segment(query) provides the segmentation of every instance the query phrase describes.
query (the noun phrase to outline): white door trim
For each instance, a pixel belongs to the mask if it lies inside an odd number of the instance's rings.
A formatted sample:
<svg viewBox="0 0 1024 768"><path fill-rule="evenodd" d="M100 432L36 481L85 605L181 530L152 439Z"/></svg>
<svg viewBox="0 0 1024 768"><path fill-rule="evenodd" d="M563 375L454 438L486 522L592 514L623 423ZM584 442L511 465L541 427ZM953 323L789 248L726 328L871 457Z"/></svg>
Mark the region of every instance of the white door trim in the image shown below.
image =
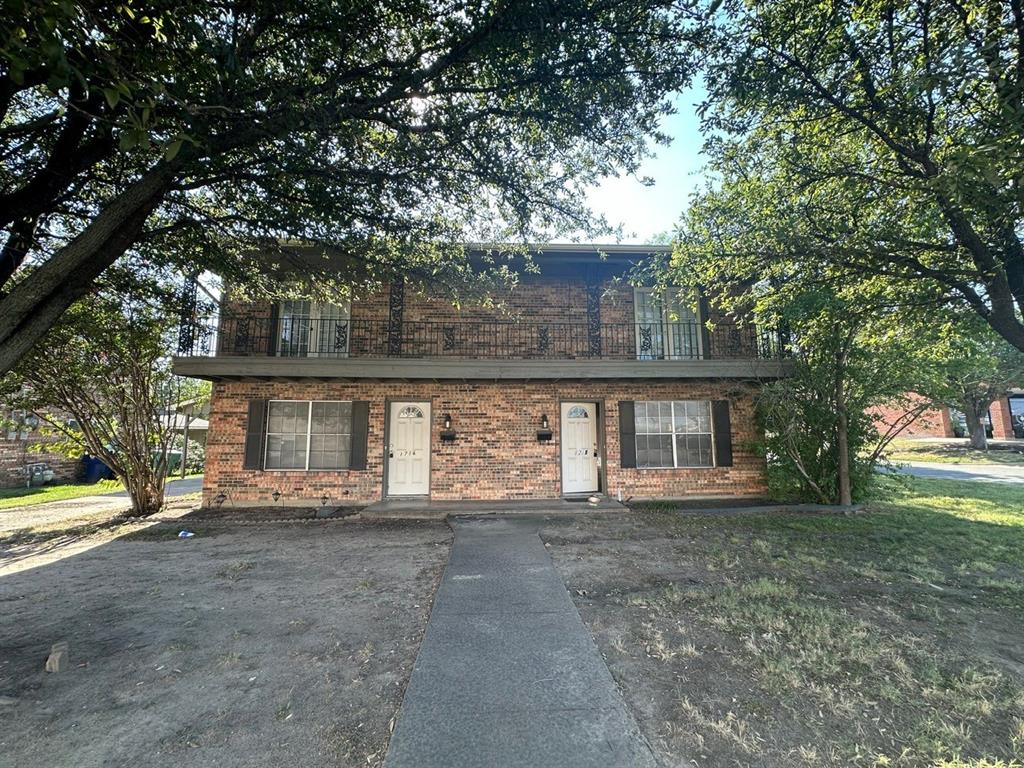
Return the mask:
<svg viewBox="0 0 1024 768"><path fill-rule="evenodd" d="M431 464L431 436L432 426L430 401L410 400L394 400L388 402L387 444L385 448L386 471L385 492L388 497L419 496L429 496ZM423 413L422 417L401 416L404 409L417 409ZM410 445L398 445L405 440L410 441Z"/></svg>
<svg viewBox="0 0 1024 768"><path fill-rule="evenodd" d="M598 403L594 401L563 401L560 406L560 451L562 496L597 492L600 486L599 471L599 458ZM577 408L583 408L587 414L586 419L570 416L571 412Z"/></svg>

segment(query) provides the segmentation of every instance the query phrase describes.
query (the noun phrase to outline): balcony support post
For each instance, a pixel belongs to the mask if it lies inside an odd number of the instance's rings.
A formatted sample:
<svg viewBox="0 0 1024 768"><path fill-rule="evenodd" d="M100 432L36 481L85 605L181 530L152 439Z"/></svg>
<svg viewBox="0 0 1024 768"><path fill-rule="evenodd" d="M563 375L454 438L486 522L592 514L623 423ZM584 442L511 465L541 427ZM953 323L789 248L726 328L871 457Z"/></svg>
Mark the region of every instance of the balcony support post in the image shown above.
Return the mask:
<svg viewBox="0 0 1024 768"><path fill-rule="evenodd" d="M397 275L390 285L389 300L388 330L387 353L389 357L399 357L402 353L402 334L404 314L405 286L404 278Z"/></svg>
<svg viewBox="0 0 1024 768"><path fill-rule="evenodd" d="M589 358L601 358L602 354L601 295L602 291L600 283L590 283L587 287L587 316L588 348Z"/></svg>

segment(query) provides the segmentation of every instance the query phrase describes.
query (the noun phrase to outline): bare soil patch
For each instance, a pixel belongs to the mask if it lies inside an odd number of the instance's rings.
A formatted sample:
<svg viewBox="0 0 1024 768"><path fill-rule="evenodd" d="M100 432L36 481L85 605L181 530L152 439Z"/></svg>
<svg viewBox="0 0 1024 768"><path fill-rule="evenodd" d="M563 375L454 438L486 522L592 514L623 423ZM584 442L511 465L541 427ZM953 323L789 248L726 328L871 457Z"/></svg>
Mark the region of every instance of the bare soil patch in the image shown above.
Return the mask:
<svg viewBox="0 0 1024 768"><path fill-rule="evenodd" d="M0 573L0 764L15 766L186 766L379 765L427 620L433 595L449 551L451 532L443 523L362 524L355 521L285 525L191 526L197 537L179 541L177 525L143 528L128 536L104 541L88 551L17 572ZM42 672L50 644L63 640L70 644L70 670L55 675Z"/></svg>

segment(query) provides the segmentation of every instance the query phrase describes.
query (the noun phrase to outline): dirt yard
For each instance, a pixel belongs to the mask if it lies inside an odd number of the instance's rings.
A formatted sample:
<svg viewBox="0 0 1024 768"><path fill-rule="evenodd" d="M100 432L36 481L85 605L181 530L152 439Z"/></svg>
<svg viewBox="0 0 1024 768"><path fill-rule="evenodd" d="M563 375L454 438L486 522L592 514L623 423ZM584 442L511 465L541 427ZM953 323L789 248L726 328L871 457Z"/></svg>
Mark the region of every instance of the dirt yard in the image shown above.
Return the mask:
<svg viewBox="0 0 1024 768"><path fill-rule="evenodd" d="M334 522L290 525L235 526L195 524L196 538L179 541L176 527L157 526L123 536L26 570L0 569L0 763L4 768L118 766L379 766L450 546L451 533L444 523L373 524ZM63 640L70 644L70 669L53 675L42 671L51 644Z"/></svg>
<svg viewBox="0 0 1024 768"><path fill-rule="evenodd" d="M636 717L665 766L926 766L937 768L1003 768L1020 766L1024 751L1024 490L986 487L980 483L916 480L901 484L886 480L867 514L851 516L690 516L662 510L636 510L637 514L564 519L543 529L541 534Z"/></svg>

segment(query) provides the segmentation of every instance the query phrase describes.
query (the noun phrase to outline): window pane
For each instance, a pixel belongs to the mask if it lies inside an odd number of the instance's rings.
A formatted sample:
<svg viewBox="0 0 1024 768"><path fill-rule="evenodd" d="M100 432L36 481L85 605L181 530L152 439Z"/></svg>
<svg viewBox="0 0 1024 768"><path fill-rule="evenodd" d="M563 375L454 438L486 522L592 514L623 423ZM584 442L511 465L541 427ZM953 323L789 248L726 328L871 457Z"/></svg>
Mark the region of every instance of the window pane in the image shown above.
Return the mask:
<svg viewBox="0 0 1024 768"><path fill-rule="evenodd" d="M351 434L351 402L314 402L312 409L313 415L312 434Z"/></svg>
<svg viewBox="0 0 1024 768"><path fill-rule="evenodd" d="M697 426L696 431L711 434L710 401L699 401L695 403L697 407L696 419L697 417Z"/></svg>
<svg viewBox="0 0 1024 768"><path fill-rule="evenodd" d="M713 465L711 449L711 435L676 435L677 458L681 467L709 467Z"/></svg>
<svg viewBox="0 0 1024 768"><path fill-rule="evenodd" d="M648 439L646 435L636 435L636 448L637 468L649 467Z"/></svg>
<svg viewBox="0 0 1024 768"><path fill-rule="evenodd" d="M266 466L272 469L291 469L296 468L305 469L305 435L295 436L268 435Z"/></svg>
<svg viewBox="0 0 1024 768"><path fill-rule="evenodd" d="M659 425L658 431L664 433L672 433L672 406L671 402L664 401L659 403L660 412Z"/></svg>
<svg viewBox="0 0 1024 768"><path fill-rule="evenodd" d="M352 412L352 402L313 402L312 407L312 421L311 425L309 469L339 469L348 468L350 455Z"/></svg>
<svg viewBox="0 0 1024 768"><path fill-rule="evenodd" d="M307 435L308 412L309 406L308 402L277 402L269 402L268 411L267 449L265 460L265 467L271 469L305 469L305 458Z"/></svg>
<svg viewBox="0 0 1024 768"><path fill-rule="evenodd" d="M646 403L641 401L634 402L634 431L638 434L644 432L646 413Z"/></svg>
<svg viewBox="0 0 1024 768"><path fill-rule="evenodd" d="M647 415L644 424L644 432L649 433L657 433L659 430L659 412L657 403L648 403Z"/></svg>
<svg viewBox="0 0 1024 768"><path fill-rule="evenodd" d="M663 467L673 467L671 435L660 435L657 437L658 449L658 458L656 466Z"/></svg>

